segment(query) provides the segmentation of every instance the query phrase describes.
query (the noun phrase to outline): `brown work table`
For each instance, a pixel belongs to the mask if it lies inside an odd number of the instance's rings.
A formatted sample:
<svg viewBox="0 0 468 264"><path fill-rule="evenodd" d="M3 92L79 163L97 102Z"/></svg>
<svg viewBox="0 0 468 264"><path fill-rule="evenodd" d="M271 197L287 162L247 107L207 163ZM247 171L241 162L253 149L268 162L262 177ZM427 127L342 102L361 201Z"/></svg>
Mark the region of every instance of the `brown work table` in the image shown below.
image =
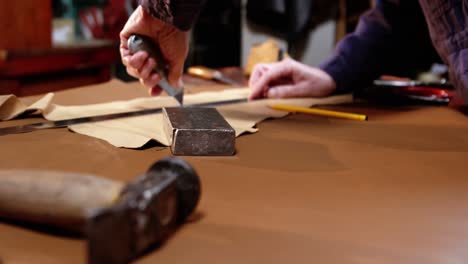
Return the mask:
<svg viewBox="0 0 468 264"><path fill-rule="evenodd" d="M266 121L260 124L258 133L239 137L236 144L237 155L228 157L185 157L196 169L201 177L203 190L201 202L190 222L184 225L163 245L140 259L138 263L409 263L468 263L468 117L447 107L428 106L380 107L360 103L326 108L363 113L369 116L369 122L350 121L296 114L280 119ZM0 169L42 169L88 173L127 181L142 173L155 161L170 154L169 149L154 143L140 150L120 149L100 140L70 132L65 129L53 129L31 133L0 137ZM53 235L2 222L0 226L0 263L85 263L85 240ZM137 84L128 85L109 83L105 85L80 88L57 93L55 102L62 104L82 104L146 96L146 91ZM0 127L32 122L29 118L0 123Z"/></svg>

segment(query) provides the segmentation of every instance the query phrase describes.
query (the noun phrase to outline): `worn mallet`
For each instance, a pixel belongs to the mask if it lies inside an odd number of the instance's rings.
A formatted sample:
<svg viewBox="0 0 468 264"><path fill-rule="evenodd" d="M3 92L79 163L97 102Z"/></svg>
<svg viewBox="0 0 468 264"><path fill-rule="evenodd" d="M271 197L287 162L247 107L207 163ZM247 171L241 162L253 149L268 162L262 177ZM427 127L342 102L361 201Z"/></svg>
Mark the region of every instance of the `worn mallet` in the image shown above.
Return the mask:
<svg viewBox="0 0 468 264"><path fill-rule="evenodd" d="M20 221L46 225L81 234L88 240L88 263L127 263L144 253L150 246L162 241L167 236L193 212L200 198L201 189L198 175L188 163L180 159L172 157L160 160L153 164L145 174L127 184L91 175L38 171L0 171L0 217Z"/></svg>

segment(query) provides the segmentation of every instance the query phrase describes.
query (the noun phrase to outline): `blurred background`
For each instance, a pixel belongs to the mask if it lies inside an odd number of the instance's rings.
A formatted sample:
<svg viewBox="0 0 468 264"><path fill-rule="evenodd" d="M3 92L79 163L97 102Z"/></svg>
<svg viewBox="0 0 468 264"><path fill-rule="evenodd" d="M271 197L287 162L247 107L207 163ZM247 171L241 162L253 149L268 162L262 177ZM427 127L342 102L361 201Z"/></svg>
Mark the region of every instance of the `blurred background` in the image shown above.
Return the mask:
<svg viewBox="0 0 468 264"><path fill-rule="evenodd" d="M102 82L115 78L127 81L132 81L121 64L118 49L118 35L126 21L137 5L135 0L23 0L13 1L1 0L0 15L0 31L4 35L0 39L0 94L12 93L23 96ZM317 65L331 54L336 43L349 32L353 31L360 15L373 4L370 0L239 0L208 0L197 22L191 31L192 40L186 67L201 65L213 68L234 67L242 68L246 65L251 47L272 39L281 50L287 52L292 57L310 65Z"/></svg>

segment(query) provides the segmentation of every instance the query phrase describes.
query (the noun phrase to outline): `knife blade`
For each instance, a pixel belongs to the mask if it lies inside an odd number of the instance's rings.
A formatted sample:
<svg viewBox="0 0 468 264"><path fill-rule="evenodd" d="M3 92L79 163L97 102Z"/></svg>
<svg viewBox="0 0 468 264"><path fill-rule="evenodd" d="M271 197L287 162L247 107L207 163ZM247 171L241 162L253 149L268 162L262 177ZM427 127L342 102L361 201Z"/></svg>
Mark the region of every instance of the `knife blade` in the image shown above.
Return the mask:
<svg viewBox="0 0 468 264"><path fill-rule="evenodd" d="M144 51L148 53L150 57L153 57L156 61L157 65L155 71L159 74L161 78L158 84L167 94L175 98L179 103L181 107L183 104L183 99L184 91L183 87L179 89L175 88L169 83L167 78L168 74L167 64L163 56L161 51L157 45L148 37L143 35L133 34L128 40L128 45L130 53L134 54L139 51Z"/></svg>
<svg viewBox="0 0 468 264"><path fill-rule="evenodd" d="M55 121L46 121L42 122L23 125L0 128L0 136L12 134L16 134L25 133L41 130L55 128L63 128L68 126L81 124L98 122L116 119L127 118L131 117L142 116L152 114L161 113L163 108L151 108L153 109L148 109L133 111L93 116L75 118ZM231 104L242 103L247 102L247 99L235 99L231 100L228 100L197 104L187 105L184 107L213 107Z"/></svg>
<svg viewBox="0 0 468 264"><path fill-rule="evenodd" d="M191 75L205 79L212 80L216 80L232 86L240 86L242 85L232 79L225 76L222 72L202 66L193 66L188 68L187 72Z"/></svg>

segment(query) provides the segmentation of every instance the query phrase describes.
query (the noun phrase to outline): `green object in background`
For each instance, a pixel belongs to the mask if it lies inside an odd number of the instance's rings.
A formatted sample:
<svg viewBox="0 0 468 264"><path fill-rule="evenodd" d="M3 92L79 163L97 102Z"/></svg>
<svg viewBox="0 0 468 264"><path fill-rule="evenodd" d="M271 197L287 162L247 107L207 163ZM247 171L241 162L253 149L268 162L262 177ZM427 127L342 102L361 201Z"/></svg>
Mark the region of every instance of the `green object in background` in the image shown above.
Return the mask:
<svg viewBox="0 0 468 264"><path fill-rule="evenodd" d="M63 15L64 18L76 18L76 14L75 9L74 9L72 4L72 0L61 0L64 6L66 6L65 11Z"/></svg>
<svg viewBox="0 0 468 264"><path fill-rule="evenodd" d="M79 14L81 10L86 8L93 7L99 7L103 6L107 4L108 0L54 0L53 5L54 9L61 9L59 10L54 10L54 17L71 18L74 20L75 28L75 32L76 37L81 38L82 36L80 25L80 21Z"/></svg>

